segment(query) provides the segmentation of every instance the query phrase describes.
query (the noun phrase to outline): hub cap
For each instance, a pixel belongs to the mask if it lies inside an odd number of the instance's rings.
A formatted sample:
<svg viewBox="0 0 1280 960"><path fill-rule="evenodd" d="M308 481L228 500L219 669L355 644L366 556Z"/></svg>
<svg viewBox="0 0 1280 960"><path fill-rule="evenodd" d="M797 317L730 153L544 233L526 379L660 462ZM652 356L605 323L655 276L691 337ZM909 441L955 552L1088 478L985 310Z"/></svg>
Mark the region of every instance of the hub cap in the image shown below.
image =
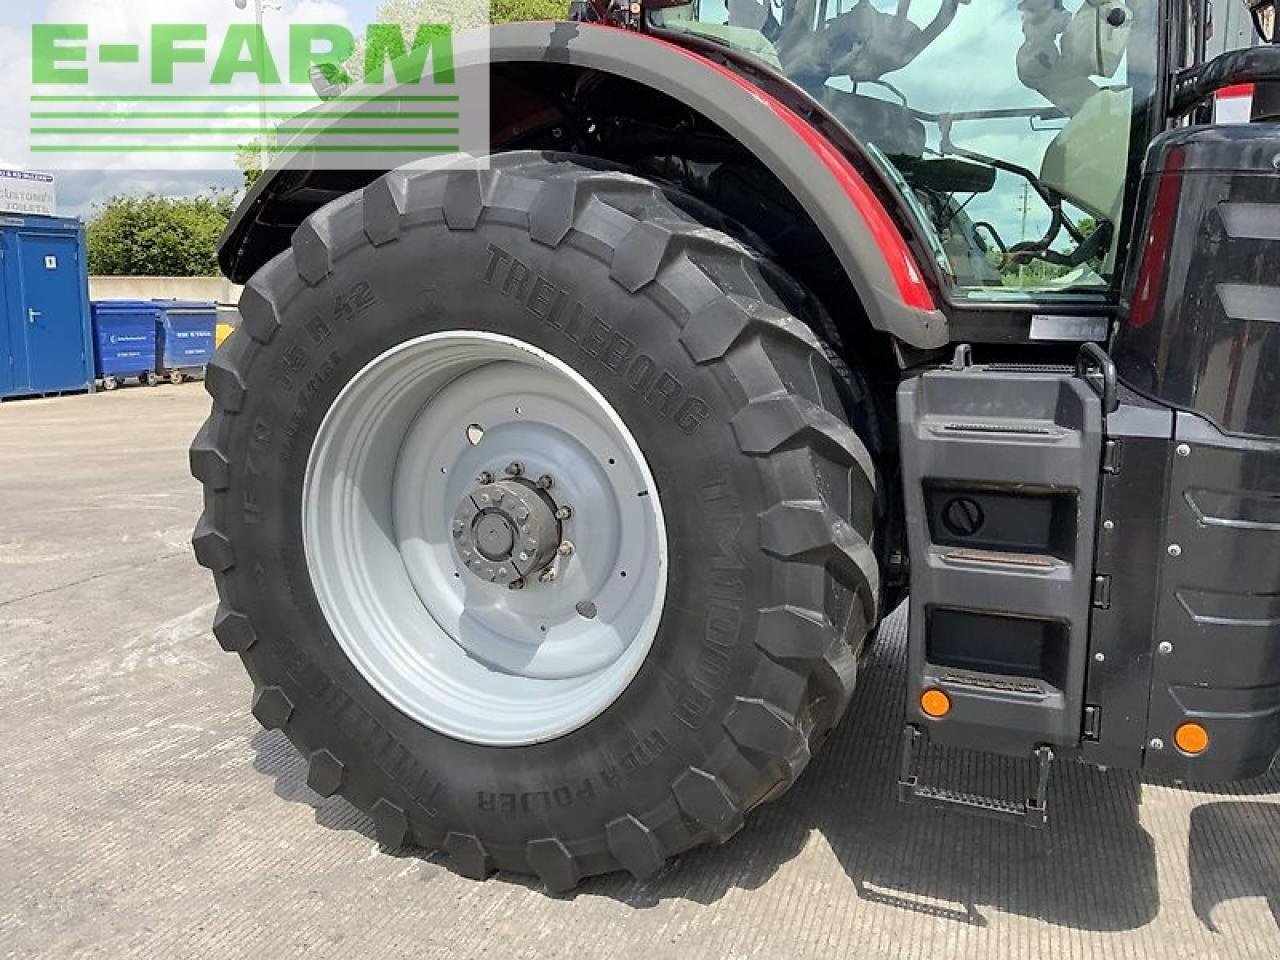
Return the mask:
<svg viewBox="0 0 1280 960"><path fill-rule="evenodd" d="M343 651L370 684L399 710L432 729L458 739L490 745L519 745L556 738L590 721L617 699L643 663L657 630L665 595L667 552L661 505L651 473L633 437L609 404L589 383L564 363L531 345L497 334L458 331L424 335L374 359L345 387L326 416L312 449L303 491L304 550L317 599Z"/></svg>
<svg viewBox="0 0 1280 960"><path fill-rule="evenodd" d="M455 512L452 533L461 564L466 571L491 583L509 585L548 569L557 555L561 539L561 526L556 516L557 506L548 495L517 479L482 485L474 492L464 497Z"/></svg>

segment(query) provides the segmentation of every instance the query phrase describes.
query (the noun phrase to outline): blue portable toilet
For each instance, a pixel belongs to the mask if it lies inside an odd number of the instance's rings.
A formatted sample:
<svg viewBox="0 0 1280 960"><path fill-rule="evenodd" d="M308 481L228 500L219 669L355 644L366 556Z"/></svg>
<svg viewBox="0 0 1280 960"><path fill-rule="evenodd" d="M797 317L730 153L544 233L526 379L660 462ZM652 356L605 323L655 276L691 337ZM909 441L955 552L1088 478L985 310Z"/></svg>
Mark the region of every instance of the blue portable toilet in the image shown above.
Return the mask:
<svg viewBox="0 0 1280 960"><path fill-rule="evenodd" d="M113 390L126 379L136 378L139 382L154 385L158 380L157 330L162 317L162 310L153 300L112 300L91 303L95 352L95 376L106 390Z"/></svg>
<svg viewBox="0 0 1280 960"><path fill-rule="evenodd" d="M157 371L161 376L166 376L174 383L180 383L189 375L202 376L216 349L216 335L217 315L216 304L206 301L156 301L162 312L159 334L159 360Z"/></svg>
<svg viewBox="0 0 1280 960"><path fill-rule="evenodd" d="M83 225L78 219L6 215L0 217L0 398L43 395L93 389L93 367L89 317L87 263Z"/></svg>

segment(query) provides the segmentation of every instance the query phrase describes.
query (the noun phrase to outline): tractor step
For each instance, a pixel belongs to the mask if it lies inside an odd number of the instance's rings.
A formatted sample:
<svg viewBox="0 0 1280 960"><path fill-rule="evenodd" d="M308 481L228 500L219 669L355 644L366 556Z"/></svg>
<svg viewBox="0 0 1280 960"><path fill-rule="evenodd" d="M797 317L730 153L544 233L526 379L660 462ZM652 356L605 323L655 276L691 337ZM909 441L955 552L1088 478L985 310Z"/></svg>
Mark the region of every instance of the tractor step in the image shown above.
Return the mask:
<svg viewBox="0 0 1280 960"><path fill-rule="evenodd" d="M1079 746L1090 619L1094 599L1093 560L1103 445L1103 413L1112 392L1110 376L1095 385L1086 367L984 365L972 363L972 352L961 346L952 365L928 371L903 383L898 395L907 531L911 567L906 720L939 744L1025 758L1046 744L1060 753ZM925 708L923 698L943 703L936 712Z"/></svg>
<svg viewBox="0 0 1280 960"><path fill-rule="evenodd" d="M1047 790L1050 767L1054 757L1052 749L1045 744L1037 747L1033 755L1038 765L1035 795L1022 801L980 795L921 783L916 768L920 748L927 740L927 734L909 723L904 729L898 791L899 801L906 803L917 803L941 809L952 809L986 818L1017 822L1033 828L1043 828L1047 822Z"/></svg>

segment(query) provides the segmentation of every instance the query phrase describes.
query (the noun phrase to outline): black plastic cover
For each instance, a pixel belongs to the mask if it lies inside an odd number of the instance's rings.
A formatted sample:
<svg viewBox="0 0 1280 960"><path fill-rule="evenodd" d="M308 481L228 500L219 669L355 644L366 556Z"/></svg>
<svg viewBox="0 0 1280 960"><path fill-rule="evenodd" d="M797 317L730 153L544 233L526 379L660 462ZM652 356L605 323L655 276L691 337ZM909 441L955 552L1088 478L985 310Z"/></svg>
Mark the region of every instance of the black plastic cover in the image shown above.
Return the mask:
<svg viewBox="0 0 1280 960"><path fill-rule="evenodd" d="M1280 750L1280 442L1226 437L1202 419L1183 413L1176 415L1167 521L1154 640L1153 678L1145 770L1189 780L1230 780L1264 774ZM1175 745L1173 735L1179 725L1192 720L1203 725L1210 734L1210 749L1195 757L1184 754Z"/></svg>
<svg viewBox="0 0 1280 960"><path fill-rule="evenodd" d="M1093 763L1143 769L1156 774L1189 781L1224 782L1264 774L1280 749L1280 441L1227 436L1201 417L1175 412L1122 389L1119 409L1106 420L1108 442L1120 447L1119 470L1104 476L1096 575L1110 582L1110 603L1093 611L1086 699L1096 722L1095 736L1082 745L1082 758ZM1195 756L1178 749L1176 731L1189 721L1202 725L1209 734L1209 748Z"/></svg>
<svg viewBox="0 0 1280 960"><path fill-rule="evenodd" d="M1177 408L1198 413L1230 435L1280 437L1280 124L1245 125L1186 128L1164 134L1153 142L1146 161L1134 264L1127 269L1121 327L1112 351L1122 380L1137 390Z"/></svg>

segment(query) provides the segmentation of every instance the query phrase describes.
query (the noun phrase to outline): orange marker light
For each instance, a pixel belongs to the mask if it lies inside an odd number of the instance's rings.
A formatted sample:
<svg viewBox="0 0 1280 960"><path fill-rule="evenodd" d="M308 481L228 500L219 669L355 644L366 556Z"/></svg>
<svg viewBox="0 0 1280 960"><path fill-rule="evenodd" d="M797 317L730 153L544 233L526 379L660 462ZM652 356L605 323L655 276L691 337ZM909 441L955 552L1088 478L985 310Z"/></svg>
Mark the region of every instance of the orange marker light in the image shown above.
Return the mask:
<svg viewBox="0 0 1280 960"><path fill-rule="evenodd" d="M1190 755L1197 755L1202 753L1209 747L1209 735L1206 729L1198 723L1191 722L1180 725L1175 732L1174 739L1176 745L1183 752Z"/></svg>
<svg viewBox="0 0 1280 960"><path fill-rule="evenodd" d="M922 692L920 699L920 706L923 713L932 718L940 718L949 713L952 705L949 696L940 689L932 688Z"/></svg>

